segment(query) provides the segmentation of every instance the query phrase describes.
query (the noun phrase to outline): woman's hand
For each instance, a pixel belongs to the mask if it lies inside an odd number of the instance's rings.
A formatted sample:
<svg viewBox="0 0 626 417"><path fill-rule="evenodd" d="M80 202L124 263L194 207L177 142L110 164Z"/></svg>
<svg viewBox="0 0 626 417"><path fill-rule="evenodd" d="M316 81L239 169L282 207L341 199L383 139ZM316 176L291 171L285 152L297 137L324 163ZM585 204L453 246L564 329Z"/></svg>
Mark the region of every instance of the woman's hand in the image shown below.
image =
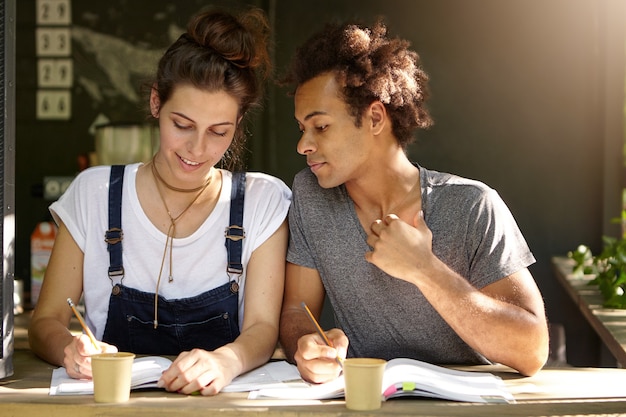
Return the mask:
<svg viewBox="0 0 626 417"><path fill-rule="evenodd" d="M91 361L90 355L100 353L113 353L118 351L117 347L102 342L98 342L99 346L99 350L94 347L90 339L87 335L83 334L78 336L73 337L72 342L64 348L64 366L69 376L78 379L92 378Z"/></svg>
<svg viewBox="0 0 626 417"><path fill-rule="evenodd" d="M172 392L179 392L185 394L192 394L198 392L203 395L214 395L231 382L233 378L239 374L241 366L237 362L232 354L230 355L220 349L211 352L199 349L181 353L172 364L162 375L156 386Z"/></svg>

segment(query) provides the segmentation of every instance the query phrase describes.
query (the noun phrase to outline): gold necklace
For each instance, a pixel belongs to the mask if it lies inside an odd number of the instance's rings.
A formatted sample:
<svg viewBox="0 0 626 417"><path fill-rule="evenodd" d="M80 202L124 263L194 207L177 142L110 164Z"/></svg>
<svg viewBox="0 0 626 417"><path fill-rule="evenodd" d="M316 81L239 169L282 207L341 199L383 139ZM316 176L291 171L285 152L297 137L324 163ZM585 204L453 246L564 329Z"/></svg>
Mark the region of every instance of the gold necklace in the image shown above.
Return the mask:
<svg viewBox="0 0 626 417"><path fill-rule="evenodd" d="M205 183L205 184L197 189L191 190L182 189L182 192L200 191L198 193L186 208L175 217L173 217L167 205L157 181L155 184L159 195L170 220L170 224L168 228L164 250L161 264L156 286L154 306L154 328L156 329L158 325L157 313L158 307L158 293L168 247L169 245L169 273L168 282L172 282L174 279L172 273L173 267L172 263L173 259L172 253L173 247L173 240L176 230L176 221L182 217L199 198L210 184L213 177L211 176ZM154 161L152 161L152 172L154 173L155 179L157 179L171 189L177 191L168 184L159 176L155 166Z"/></svg>
<svg viewBox="0 0 626 417"><path fill-rule="evenodd" d="M179 188L171 185L164 180L160 175L156 167L154 157L151 162L151 166L152 172L156 179L157 179L168 188L171 190L179 192L190 193L199 191L207 186L209 184L205 184L195 188L189 189ZM211 178L207 181L210 182Z"/></svg>

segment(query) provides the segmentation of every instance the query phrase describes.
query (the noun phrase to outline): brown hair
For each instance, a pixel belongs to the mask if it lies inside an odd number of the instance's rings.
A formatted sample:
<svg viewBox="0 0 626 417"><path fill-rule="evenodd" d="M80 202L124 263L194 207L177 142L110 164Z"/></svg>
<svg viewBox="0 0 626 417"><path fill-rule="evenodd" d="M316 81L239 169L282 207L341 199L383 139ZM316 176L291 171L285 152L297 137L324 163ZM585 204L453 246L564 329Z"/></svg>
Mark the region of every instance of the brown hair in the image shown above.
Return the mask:
<svg viewBox="0 0 626 417"><path fill-rule="evenodd" d="M406 40L388 37L386 25L380 19L370 28L356 23L334 24L327 24L324 29L311 37L298 49L287 72L279 82L283 85L293 85L298 86L323 73L333 72L343 86L342 96L355 119L355 125L360 126L362 113L373 101L378 100L385 105L392 121L393 132L399 143L404 149L415 140L413 133L418 128L426 128L432 125L432 120L425 106L425 102L429 95L427 82L429 76L421 69L420 58L416 52L409 49L410 43Z"/></svg>
<svg viewBox="0 0 626 417"><path fill-rule="evenodd" d="M212 10L199 13L192 17L187 26L187 30L167 50L158 63L156 78L150 87L156 89L161 105L165 103L171 96L175 87L182 84L189 84L208 91L225 91L239 101L239 116L245 116L251 108L260 107L263 83L270 74L271 66L268 48L269 26L265 13L261 9L251 8L236 16L220 10ZM245 131L241 122L237 127L233 141L222 161L223 166L228 169L240 168L243 164L243 152L245 148Z"/></svg>

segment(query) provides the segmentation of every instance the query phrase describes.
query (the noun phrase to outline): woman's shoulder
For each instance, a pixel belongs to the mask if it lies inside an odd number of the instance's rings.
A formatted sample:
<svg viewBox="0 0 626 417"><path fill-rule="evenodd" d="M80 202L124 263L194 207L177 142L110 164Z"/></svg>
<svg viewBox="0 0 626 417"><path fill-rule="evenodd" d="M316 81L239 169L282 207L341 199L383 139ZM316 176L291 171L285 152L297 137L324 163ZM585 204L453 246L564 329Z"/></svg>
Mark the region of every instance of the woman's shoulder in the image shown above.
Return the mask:
<svg viewBox="0 0 626 417"><path fill-rule="evenodd" d="M75 178L72 182L71 187L73 188L88 189L108 184L110 172L110 166L92 166L78 173Z"/></svg>
<svg viewBox="0 0 626 417"><path fill-rule="evenodd" d="M76 179L85 182L94 182L109 181L110 177L111 169L111 165L95 165L97 166L92 166L84 170L77 174ZM125 173L130 173L132 174L136 172L138 167L141 164L132 164L128 165L125 165Z"/></svg>
<svg viewBox="0 0 626 417"><path fill-rule="evenodd" d="M70 185L67 191L74 194L85 196L93 196L104 192L108 193L111 171L111 166L105 165L99 165L90 167L78 173ZM135 173L138 165L132 164L134 165L126 165L124 183L133 181Z"/></svg>
<svg viewBox="0 0 626 417"><path fill-rule="evenodd" d="M272 193L281 194L290 199L291 191L284 181L277 177L261 172L246 172L246 192L261 193Z"/></svg>

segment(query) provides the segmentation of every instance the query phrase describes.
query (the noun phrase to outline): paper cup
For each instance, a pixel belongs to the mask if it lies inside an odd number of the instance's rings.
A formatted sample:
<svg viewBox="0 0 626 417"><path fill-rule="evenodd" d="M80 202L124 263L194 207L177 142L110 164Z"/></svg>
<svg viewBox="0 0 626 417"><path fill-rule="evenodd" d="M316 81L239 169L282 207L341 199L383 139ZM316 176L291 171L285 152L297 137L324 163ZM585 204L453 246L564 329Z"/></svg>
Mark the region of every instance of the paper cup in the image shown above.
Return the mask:
<svg viewBox="0 0 626 417"><path fill-rule="evenodd" d="M366 358L349 358L344 360L343 371L345 382L345 401L347 409L356 410L374 410L381 407L382 393L382 382L386 361L382 359Z"/></svg>
<svg viewBox="0 0 626 417"><path fill-rule="evenodd" d="M135 357L134 353L119 352L117 353L104 353L92 355L91 360L94 388L94 396L95 402L102 403L116 403L128 401L130 395L131 375L133 361Z"/></svg>

